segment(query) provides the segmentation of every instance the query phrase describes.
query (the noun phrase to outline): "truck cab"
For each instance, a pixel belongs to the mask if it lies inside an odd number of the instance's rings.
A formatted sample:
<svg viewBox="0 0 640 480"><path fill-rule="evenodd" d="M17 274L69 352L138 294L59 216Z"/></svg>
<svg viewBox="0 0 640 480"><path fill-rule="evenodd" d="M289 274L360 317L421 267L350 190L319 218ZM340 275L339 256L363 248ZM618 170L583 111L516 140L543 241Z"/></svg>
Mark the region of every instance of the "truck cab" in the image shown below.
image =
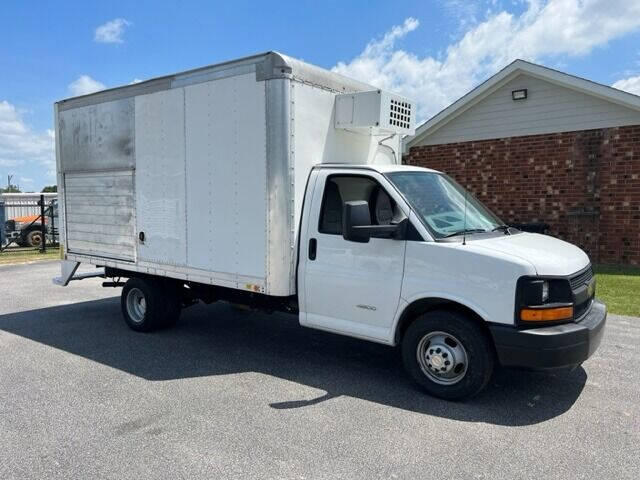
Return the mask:
<svg viewBox="0 0 640 480"><path fill-rule="evenodd" d="M568 367L584 362L601 341L607 308L595 298L595 280L588 256L577 247L553 237L523 232L510 228L446 174L423 168L393 165L379 166L324 165L314 168L308 182L300 233L298 287L300 324L390 345L401 345L405 366L412 377L431 394L449 399L474 395L487 384L495 363L537 369Z"/></svg>

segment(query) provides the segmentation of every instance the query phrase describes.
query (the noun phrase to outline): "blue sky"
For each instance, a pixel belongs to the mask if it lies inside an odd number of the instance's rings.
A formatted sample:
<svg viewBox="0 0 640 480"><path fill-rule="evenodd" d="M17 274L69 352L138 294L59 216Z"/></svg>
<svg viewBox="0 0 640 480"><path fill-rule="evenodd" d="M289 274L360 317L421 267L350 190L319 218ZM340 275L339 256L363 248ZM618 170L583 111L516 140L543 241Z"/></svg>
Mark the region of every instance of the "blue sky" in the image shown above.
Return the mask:
<svg viewBox="0 0 640 480"><path fill-rule="evenodd" d="M421 119L428 118L514 59L524 58L609 85L640 93L640 2L625 0L501 0L366 1L280 2L132 1L89 2L85 1L23 1L3 2L0 41L0 185L5 185L7 173L25 190L38 190L54 181L52 106L54 101L91 90L120 85L272 49L407 95L418 102Z"/></svg>

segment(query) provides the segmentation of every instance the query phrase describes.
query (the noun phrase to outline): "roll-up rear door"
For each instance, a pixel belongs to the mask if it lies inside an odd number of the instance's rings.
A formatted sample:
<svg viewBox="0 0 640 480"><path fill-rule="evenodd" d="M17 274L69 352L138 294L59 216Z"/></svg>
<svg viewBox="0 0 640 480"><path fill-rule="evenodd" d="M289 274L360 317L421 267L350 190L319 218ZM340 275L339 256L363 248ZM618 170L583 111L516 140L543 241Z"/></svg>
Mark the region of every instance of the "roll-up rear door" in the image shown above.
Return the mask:
<svg viewBox="0 0 640 480"><path fill-rule="evenodd" d="M67 249L69 253L87 254L108 258L131 261L135 260L134 188L133 169L124 169L115 171L72 173L64 174L65 194L65 208Z"/></svg>

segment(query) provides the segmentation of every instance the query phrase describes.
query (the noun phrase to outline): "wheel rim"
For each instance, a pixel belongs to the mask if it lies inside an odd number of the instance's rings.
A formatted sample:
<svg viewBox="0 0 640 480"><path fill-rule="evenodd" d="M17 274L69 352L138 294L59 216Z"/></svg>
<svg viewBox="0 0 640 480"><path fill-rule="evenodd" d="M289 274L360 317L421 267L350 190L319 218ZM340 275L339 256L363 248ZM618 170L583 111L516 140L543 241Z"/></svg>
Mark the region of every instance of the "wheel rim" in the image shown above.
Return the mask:
<svg viewBox="0 0 640 480"><path fill-rule="evenodd" d="M127 295L127 299L126 303L127 307L127 312L129 316L134 323L141 323L144 319L146 311L146 300L144 294L140 289L136 288L132 288Z"/></svg>
<svg viewBox="0 0 640 480"><path fill-rule="evenodd" d="M34 246L40 246L41 242L42 242L42 238L40 234L36 234L31 236L31 241Z"/></svg>
<svg viewBox="0 0 640 480"><path fill-rule="evenodd" d="M422 371L428 378L436 383L443 385L452 385L457 383L463 379L466 373L468 365L468 356L465 348L461 342L454 336L445 332L439 331L433 331L422 337L418 344L416 352L418 362Z"/></svg>

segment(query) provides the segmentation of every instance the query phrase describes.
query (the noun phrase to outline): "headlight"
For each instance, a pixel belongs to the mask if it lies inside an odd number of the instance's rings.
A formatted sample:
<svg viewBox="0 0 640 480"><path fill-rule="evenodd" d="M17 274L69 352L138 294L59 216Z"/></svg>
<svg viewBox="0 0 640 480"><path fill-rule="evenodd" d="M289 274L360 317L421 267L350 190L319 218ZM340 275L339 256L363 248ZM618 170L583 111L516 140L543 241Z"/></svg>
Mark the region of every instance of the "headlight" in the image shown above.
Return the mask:
<svg viewBox="0 0 640 480"><path fill-rule="evenodd" d="M518 280L516 296L516 324L544 323L569 321L573 319L573 295L568 279L558 278L522 277Z"/></svg>
<svg viewBox="0 0 640 480"><path fill-rule="evenodd" d="M6 232L14 231L16 227L16 222L13 220L7 220L4 225L4 228Z"/></svg>
<svg viewBox="0 0 640 480"><path fill-rule="evenodd" d="M547 302L549 298L549 285L548 281L543 281L542 286L542 293L541 291L542 297L542 303L547 303Z"/></svg>

